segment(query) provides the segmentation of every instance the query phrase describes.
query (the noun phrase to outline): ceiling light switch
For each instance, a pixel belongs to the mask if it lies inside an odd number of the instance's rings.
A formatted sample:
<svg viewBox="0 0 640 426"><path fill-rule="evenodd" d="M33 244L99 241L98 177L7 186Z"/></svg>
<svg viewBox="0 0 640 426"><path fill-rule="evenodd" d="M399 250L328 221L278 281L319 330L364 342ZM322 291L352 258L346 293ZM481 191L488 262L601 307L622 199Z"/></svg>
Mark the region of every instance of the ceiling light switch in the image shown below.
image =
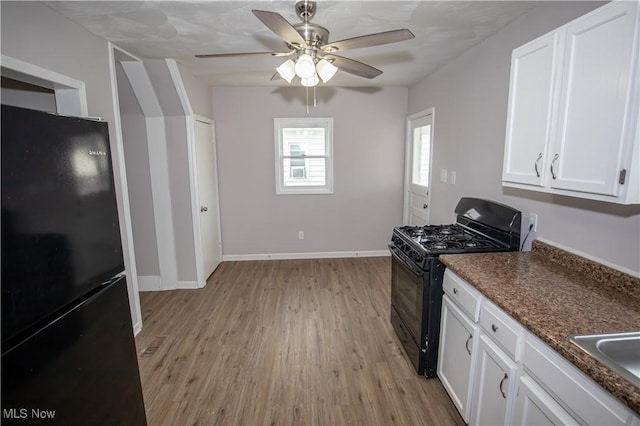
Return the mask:
<svg viewBox="0 0 640 426"><path fill-rule="evenodd" d="M443 183L447 183L448 175L448 171L445 169L441 169L440 180Z"/></svg>

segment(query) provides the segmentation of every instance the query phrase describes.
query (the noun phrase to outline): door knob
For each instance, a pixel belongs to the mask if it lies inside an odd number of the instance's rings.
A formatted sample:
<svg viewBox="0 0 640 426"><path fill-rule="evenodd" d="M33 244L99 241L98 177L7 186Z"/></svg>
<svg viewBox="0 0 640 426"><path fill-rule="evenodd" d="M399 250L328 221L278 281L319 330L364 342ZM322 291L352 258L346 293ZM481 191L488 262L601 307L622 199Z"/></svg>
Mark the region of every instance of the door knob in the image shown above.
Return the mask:
<svg viewBox="0 0 640 426"><path fill-rule="evenodd" d="M201 205L200 210L201 212L205 212L208 211L208 207L202 206Z"/></svg>

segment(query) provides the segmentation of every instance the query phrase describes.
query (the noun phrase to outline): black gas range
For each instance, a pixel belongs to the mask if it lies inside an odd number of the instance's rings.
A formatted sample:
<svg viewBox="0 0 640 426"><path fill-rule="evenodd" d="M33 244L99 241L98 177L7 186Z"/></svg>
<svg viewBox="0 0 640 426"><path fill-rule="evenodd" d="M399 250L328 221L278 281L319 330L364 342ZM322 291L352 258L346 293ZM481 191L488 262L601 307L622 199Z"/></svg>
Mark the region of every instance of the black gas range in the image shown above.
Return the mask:
<svg viewBox="0 0 640 426"><path fill-rule="evenodd" d="M460 200L455 208L456 223L448 225L404 226L394 228L389 246L392 256L391 322L408 356L418 373L430 377L435 377L436 373L442 298L442 280L445 267L437 258L442 254L518 251L520 242L521 212L502 204L487 200L465 197Z"/></svg>

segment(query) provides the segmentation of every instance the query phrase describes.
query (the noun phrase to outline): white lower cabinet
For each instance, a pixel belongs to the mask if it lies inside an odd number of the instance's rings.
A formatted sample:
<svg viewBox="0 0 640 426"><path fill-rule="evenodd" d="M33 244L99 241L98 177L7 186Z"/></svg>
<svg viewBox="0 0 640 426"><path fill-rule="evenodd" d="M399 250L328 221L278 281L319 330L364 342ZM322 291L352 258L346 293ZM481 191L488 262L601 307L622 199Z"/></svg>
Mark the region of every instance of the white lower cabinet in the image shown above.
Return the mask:
<svg viewBox="0 0 640 426"><path fill-rule="evenodd" d="M502 425L510 424L510 417L513 404L513 396L516 388L517 370L517 365L509 356L485 335L481 335L480 340L472 406L470 424L477 425Z"/></svg>
<svg viewBox="0 0 640 426"><path fill-rule="evenodd" d="M561 406L540 386L530 377L525 375L520 378L519 383L512 421L512 425L571 425L580 423L575 419Z"/></svg>
<svg viewBox="0 0 640 426"><path fill-rule="evenodd" d="M471 425L599 425L640 426L640 417L566 359L488 299L482 296L475 288L448 269L445 273L440 342L437 374L464 420Z"/></svg>
<svg viewBox="0 0 640 426"><path fill-rule="evenodd" d="M453 303L445 293L443 300L441 327L441 336L439 350L437 374L465 422L469 422L472 388L473 383L472 379L475 365L475 355L477 348L477 337L479 333L479 326L475 324Z"/></svg>

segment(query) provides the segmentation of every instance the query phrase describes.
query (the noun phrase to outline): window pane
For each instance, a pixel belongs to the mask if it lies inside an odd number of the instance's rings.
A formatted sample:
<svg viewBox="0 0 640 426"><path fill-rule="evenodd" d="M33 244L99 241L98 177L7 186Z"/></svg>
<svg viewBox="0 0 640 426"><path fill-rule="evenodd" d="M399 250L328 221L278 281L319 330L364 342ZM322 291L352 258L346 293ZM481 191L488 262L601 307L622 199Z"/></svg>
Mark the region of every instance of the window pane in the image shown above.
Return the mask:
<svg viewBox="0 0 640 426"><path fill-rule="evenodd" d="M325 156L325 128L284 128L282 133L283 137L283 155L290 156L301 155L301 153L308 156Z"/></svg>
<svg viewBox="0 0 640 426"><path fill-rule="evenodd" d="M429 186L430 162L431 125L426 126L418 127L414 129L413 144L413 174L412 183L420 185Z"/></svg>
<svg viewBox="0 0 640 426"><path fill-rule="evenodd" d="M326 184L326 158L310 158L301 160L305 162L303 166L291 163L298 160L286 158L283 161L283 180L284 186L322 186Z"/></svg>
<svg viewBox="0 0 640 426"><path fill-rule="evenodd" d="M333 194L333 189L332 164L333 164L332 153L333 118L274 118L276 163L276 194Z"/></svg>

